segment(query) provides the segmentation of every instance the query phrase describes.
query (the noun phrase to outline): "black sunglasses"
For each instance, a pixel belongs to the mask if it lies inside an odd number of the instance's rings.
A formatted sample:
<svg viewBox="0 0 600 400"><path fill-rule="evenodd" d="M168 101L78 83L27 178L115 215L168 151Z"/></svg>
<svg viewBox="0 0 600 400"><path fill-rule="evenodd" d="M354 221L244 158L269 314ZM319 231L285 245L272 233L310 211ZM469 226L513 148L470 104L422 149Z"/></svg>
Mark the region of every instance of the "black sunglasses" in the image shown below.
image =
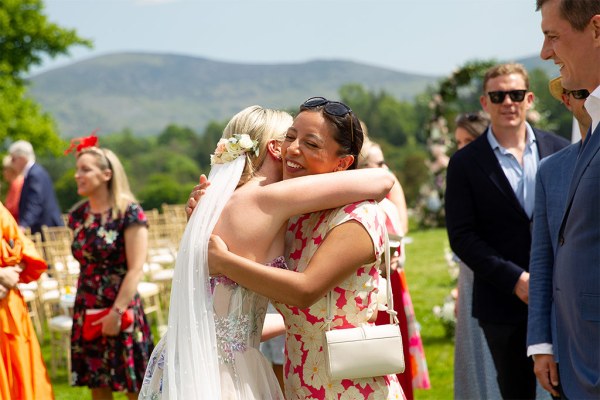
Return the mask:
<svg viewBox="0 0 600 400"><path fill-rule="evenodd" d="M586 89L572 90L566 90L566 89L562 91L567 95L571 95L575 99L581 100L585 99L589 96L590 92Z"/></svg>
<svg viewBox="0 0 600 400"><path fill-rule="evenodd" d="M510 91L493 91L486 93L489 95L491 102L495 104L502 104L507 94L513 102L520 102L524 100L527 90L512 90Z"/></svg>
<svg viewBox="0 0 600 400"><path fill-rule="evenodd" d="M304 102L301 107L302 108L313 109L311 108L323 107L324 112L330 115L339 117L343 117L348 114L353 114L351 108L345 104L341 102L335 101L331 101L323 97L311 97ZM353 119L351 115L350 121L351 127L351 145L353 146L354 142L354 138Z"/></svg>

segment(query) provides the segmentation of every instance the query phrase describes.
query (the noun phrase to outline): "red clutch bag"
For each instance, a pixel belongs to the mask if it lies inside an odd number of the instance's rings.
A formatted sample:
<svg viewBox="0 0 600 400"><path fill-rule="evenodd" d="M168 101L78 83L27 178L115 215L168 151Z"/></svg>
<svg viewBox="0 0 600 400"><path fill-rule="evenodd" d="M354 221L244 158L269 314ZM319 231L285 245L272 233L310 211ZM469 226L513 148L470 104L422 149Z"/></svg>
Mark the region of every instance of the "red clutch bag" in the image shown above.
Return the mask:
<svg viewBox="0 0 600 400"><path fill-rule="evenodd" d="M92 324L107 315L111 310L111 308L106 308L104 309L92 309L86 310L82 332L83 338L86 341L91 341L101 336L102 330L102 324ZM132 331L134 318L132 309L127 309L121 317L121 331Z"/></svg>

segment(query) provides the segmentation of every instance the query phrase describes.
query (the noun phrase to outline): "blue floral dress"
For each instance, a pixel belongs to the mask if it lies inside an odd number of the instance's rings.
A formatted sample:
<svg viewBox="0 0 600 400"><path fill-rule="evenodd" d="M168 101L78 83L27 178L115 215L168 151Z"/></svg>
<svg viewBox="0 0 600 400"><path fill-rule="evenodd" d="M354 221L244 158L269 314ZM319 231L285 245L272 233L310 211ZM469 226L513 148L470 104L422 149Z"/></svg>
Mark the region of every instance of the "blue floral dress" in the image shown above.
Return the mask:
<svg viewBox="0 0 600 400"><path fill-rule="evenodd" d="M137 204L131 203L123 216L113 219L110 210L105 214L95 214L90 211L89 202L84 202L69 213L69 226L73 231L72 253L80 264L80 272L74 306L73 325L71 340L72 366L72 385L94 388L108 387L115 391L139 392L149 356L153 349L153 339L142 306L140 296L136 293L128 307L134 311L133 332L122 332L116 337L100 337L91 341L83 341L82 328L86 310L112 307L127 271L124 232L130 226L137 224L147 225L146 217L141 207Z"/></svg>

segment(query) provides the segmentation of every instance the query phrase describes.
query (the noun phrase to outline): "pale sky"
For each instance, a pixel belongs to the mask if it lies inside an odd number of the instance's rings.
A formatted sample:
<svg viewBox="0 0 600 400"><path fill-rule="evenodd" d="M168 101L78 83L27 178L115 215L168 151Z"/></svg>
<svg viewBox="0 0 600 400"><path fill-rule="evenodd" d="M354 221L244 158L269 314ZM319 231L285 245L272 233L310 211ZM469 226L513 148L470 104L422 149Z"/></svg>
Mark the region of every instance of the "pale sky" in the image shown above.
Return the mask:
<svg viewBox="0 0 600 400"><path fill-rule="evenodd" d="M520 58L538 55L543 38L540 27L541 15L535 11L535 0L45 0L45 12L51 21L67 28L75 28L80 36L94 40L94 49L73 48L71 56L45 62L41 70L116 51L142 51L197 56L219 61L266 64L303 62L318 59L349 60L399 71L432 75L447 75L467 61L493 58L509 61Z"/></svg>

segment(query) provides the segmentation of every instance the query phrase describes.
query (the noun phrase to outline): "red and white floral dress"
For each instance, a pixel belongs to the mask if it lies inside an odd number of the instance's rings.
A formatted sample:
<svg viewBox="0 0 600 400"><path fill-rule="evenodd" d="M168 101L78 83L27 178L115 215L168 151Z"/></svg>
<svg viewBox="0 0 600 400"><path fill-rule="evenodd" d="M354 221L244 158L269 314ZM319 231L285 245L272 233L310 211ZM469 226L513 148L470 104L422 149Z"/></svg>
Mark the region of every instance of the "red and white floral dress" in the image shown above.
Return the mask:
<svg viewBox="0 0 600 400"><path fill-rule="evenodd" d="M305 310L279 303L274 304L284 317L286 326L286 356L284 368L286 399L404 399L404 395L395 375L357 379L330 380L327 375L324 358L323 345L326 311L326 296ZM352 220L359 222L369 234L373 242L376 258L380 259L384 247L385 217L377 204L369 201L350 204L344 207L307 214L291 219L286 234L286 251L288 268L293 271L303 271L329 231L339 225ZM333 298L335 306L332 329L349 328L368 322L377 306L377 283L379 278L378 261L362 266L351 276L334 289Z"/></svg>

